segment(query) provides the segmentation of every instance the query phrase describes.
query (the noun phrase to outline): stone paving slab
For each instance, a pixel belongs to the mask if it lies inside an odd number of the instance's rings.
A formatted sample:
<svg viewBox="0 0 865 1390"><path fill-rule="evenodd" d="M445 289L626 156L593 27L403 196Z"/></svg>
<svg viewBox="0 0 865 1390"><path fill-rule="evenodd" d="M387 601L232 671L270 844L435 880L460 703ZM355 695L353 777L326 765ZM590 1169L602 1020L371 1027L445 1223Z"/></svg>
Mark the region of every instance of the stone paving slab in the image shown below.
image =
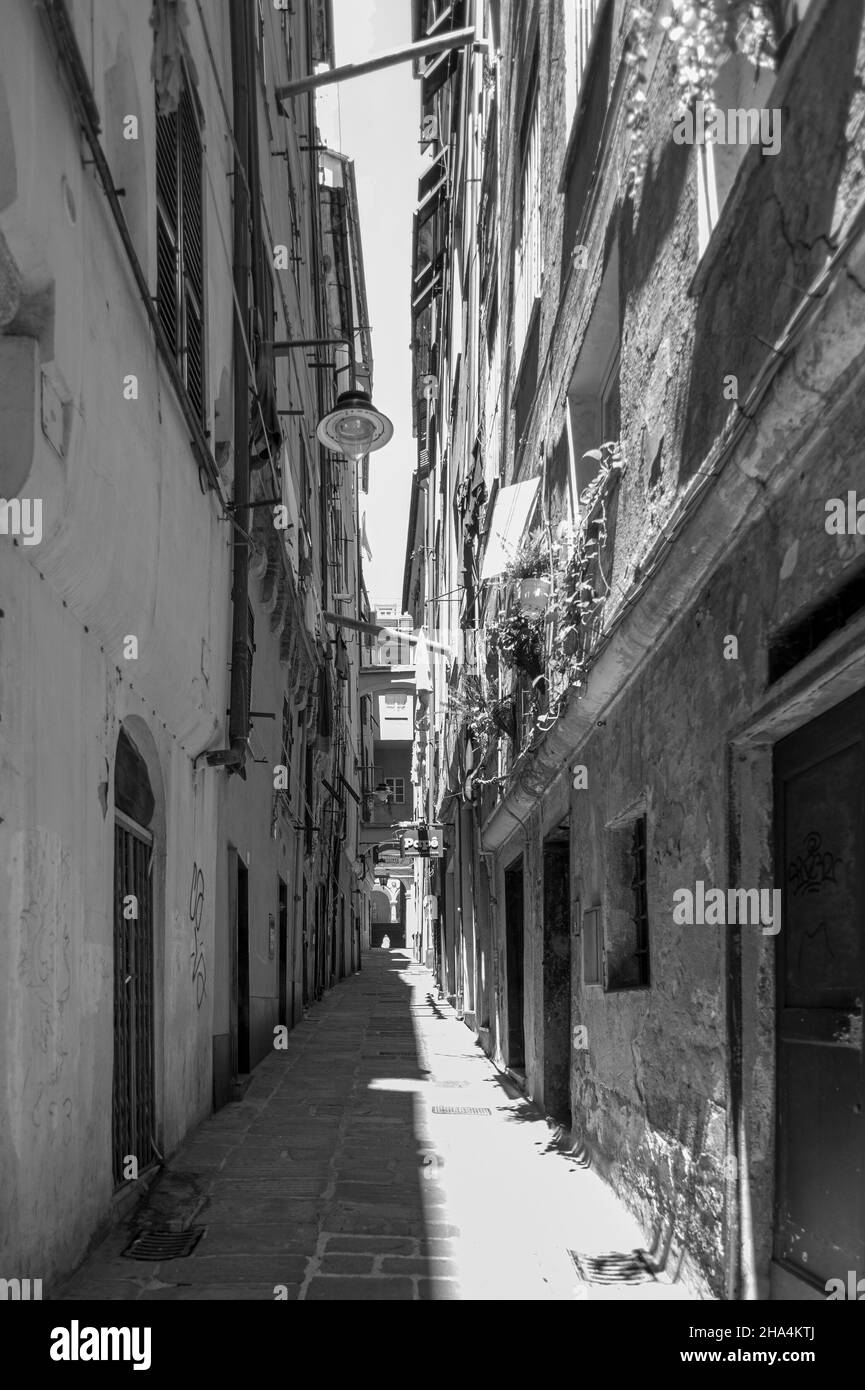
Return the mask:
<svg viewBox="0 0 865 1390"><path fill-rule="evenodd" d="M642 1245L637 1226L596 1174L577 1168L561 1155L543 1153L549 1135L542 1118L481 1052L449 1006L435 999L432 976L401 951L373 951L366 954L361 972L334 988L258 1067L245 1095L196 1127L126 1228L115 1230L53 1297L64 1300L183 1301L355 1301L505 1300L685 1297L670 1282L614 1289L579 1284L567 1248L597 1253ZM190 1257L153 1262L133 1261L121 1255L136 1227L161 1221L177 1227L192 1220L206 1231ZM489 1116L435 1114L433 1107L486 1107Z"/></svg>

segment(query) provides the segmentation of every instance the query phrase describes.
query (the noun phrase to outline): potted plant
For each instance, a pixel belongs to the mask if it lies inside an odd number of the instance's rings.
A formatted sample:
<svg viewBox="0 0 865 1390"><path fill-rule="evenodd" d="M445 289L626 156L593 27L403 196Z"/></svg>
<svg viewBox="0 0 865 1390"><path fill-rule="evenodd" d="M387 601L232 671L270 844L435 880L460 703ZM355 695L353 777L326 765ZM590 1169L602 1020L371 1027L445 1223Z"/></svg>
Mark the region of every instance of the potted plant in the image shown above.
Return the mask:
<svg viewBox="0 0 865 1390"><path fill-rule="evenodd" d="M512 595L525 615L534 616L545 611L548 605L551 589L548 554L544 535L540 530L526 535L518 545L504 572L503 579L510 583Z"/></svg>

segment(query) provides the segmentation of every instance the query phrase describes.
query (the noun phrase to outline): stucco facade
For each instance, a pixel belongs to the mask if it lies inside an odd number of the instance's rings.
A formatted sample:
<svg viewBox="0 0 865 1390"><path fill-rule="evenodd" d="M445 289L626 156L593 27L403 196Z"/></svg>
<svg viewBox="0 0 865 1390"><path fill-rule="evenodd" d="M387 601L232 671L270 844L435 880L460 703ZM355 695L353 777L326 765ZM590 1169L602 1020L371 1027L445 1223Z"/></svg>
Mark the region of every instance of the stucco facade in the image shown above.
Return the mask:
<svg viewBox="0 0 865 1390"><path fill-rule="evenodd" d="M72 1268L101 1229L136 1198L201 1117L241 1092L250 1072L314 994L359 966L360 923L370 915L357 843L360 748L357 643L341 643L322 616L339 585L362 590L356 520L360 472L319 445L314 429L344 383L301 350L270 351L275 339L347 337L368 380L372 369L353 191L344 198L355 229L324 227L313 98L280 115L273 89L299 63L334 62L329 4L266 8L257 27L247 6L185 7L179 34L160 5L94 6L6 6L0 75L0 496L40 501L42 533L34 539L7 527L0 538L0 784L0 1041L4 1058L0 1135L0 1253L5 1274L52 1283ZM241 418L232 399L240 370L249 387L250 419ZM248 117L242 137L236 81L244 52ZM241 182L249 218L239 229L234 212Z"/></svg>

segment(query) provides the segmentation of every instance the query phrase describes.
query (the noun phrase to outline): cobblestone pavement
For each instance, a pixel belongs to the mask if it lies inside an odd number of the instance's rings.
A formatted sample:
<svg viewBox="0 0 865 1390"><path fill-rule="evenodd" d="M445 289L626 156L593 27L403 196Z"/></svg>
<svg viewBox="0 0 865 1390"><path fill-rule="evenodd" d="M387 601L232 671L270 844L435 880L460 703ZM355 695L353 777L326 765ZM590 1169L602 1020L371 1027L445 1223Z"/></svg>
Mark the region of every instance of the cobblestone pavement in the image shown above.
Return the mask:
<svg viewBox="0 0 865 1390"><path fill-rule="evenodd" d="M642 1245L640 1231L599 1177L555 1151L544 1152L550 1134L541 1116L477 1048L469 1032L448 1007L436 1002L433 976L402 951L368 951L360 973L339 983L288 1036L288 1045L259 1065L243 1101L229 1105L201 1124L169 1164L135 1225L204 1227L205 1233L190 1256L152 1263L122 1257L131 1227L115 1230L55 1297L68 1300L342 1300L682 1298L685 1291L665 1280L631 1285L581 1284L567 1251L628 1252Z"/></svg>

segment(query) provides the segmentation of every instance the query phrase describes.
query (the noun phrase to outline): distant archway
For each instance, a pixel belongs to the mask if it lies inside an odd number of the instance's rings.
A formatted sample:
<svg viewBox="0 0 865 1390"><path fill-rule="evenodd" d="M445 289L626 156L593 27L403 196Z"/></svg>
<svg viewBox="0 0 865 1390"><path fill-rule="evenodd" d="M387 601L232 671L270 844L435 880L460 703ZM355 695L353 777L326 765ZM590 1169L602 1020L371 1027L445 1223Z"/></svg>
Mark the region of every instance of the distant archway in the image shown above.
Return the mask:
<svg viewBox="0 0 865 1390"><path fill-rule="evenodd" d="M405 895L403 885L396 880L390 880L387 885L376 886L371 895L371 936L370 943L372 947L380 947L386 934L392 948L405 947Z"/></svg>

